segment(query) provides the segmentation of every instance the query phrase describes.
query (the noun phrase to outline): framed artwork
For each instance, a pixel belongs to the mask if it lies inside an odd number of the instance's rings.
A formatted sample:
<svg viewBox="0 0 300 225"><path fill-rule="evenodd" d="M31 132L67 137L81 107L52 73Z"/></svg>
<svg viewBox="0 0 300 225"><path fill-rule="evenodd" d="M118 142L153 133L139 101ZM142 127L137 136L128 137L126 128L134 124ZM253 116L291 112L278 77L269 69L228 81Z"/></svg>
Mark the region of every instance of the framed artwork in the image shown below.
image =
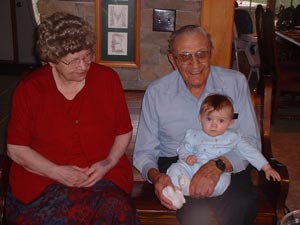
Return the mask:
<svg viewBox="0 0 300 225"><path fill-rule="evenodd" d="M140 62L140 0L96 0L95 27L97 36L95 58L96 56L96 62L102 64L112 67L138 67Z"/></svg>

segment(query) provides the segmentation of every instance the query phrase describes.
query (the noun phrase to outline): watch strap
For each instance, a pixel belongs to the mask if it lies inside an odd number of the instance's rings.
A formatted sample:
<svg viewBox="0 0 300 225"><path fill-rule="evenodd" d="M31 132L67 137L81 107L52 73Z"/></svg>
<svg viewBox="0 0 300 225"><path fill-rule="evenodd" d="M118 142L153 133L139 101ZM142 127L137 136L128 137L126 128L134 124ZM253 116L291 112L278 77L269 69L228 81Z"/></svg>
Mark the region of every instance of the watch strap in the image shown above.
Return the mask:
<svg viewBox="0 0 300 225"><path fill-rule="evenodd" d="M223 172L225 172L226 168L226 165L223 160L218 158L218 159L215 160L216 167L222 171Z"/></svg>

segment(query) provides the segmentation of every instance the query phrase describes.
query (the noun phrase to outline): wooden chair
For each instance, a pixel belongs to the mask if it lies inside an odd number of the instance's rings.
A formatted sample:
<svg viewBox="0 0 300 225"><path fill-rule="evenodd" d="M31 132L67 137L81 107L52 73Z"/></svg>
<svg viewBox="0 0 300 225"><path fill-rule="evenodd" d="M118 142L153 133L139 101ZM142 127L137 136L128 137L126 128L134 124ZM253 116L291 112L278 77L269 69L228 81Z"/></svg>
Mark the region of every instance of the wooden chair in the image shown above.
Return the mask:
<svg viewBox="0 0 300 225"><path fill-rule="evenodd" d="M0 158L0 225L6 225L5 212L5 203L6 195L8 187L9 177L9 172L11 164L11 160L5 155L1 155Z"/></svg>
<svg viewBox="0 0 300 225"><path fill-rule="evenodd" d="M274 122L277 115L279 105L279 101L280 97L283 93L291 93L295 95L300 93L300 64L292 62L288 62L284 61L280 62L278 58L279 53L277 49L275 35L274 17L274 13L269 8L265 9L260 5L258 5L255 12L256 20L256 28L258 40L258 47L261 61L260 72L261 76L271 76L273 81L274 87L274 93L272 109L272 122Z"/></svg>
<svg viewBox="0 0 300 225"><path fill-rule="evenodd" d="M297 6L295 10L295 13L293 21L293 26L298 28L299 30L300 22L300 4L298 5Z"/></svg>
<svg viewBox="0 0 300 225"><path fill-rule="evenodd" d="M261 130L262 142L262 151L264 155L270 163L279 173L282 179L281 182L267 181L263 171L257 172L254 168L251 175L254 183L253 190L257 193L258 199L258 213L254 223L254 225L277 225L284 215L285 213L285 202L287 197L289 185L289 178L287 168L285 165L279 162L273 157L270 136L271 135L270 128L271 104L272 88L272 82L268 79L263 84L264 89L260 94L256 92L252 92L252 98L258 121ZM132 193L132 197L137 209L142 225L178 225L175 211L167 209L161 205L154 193L152 185L138 178L138 174L136 174L134 188ZM7 156L3 155L0 158L0 225L6 224L4 210L5 198L8 186L8 177L11 161ZM134 127L134 137L135 137L139 119L136 114L138 107L131 111L129 107ZM129 148L127 152L128 157L132 160L132 148ZM214 225L216 224L216 220L212 216L211 220ZM133 138L131 145L134 145L135 138Z"/></svg>
<svg viewBox="0 0 300 225"><path fill-rule="evenodd" d="M258 199L258 211L257 216L254 222L254 225L278 225L278 223L284 215L286 210L285 203L287 197L289 186L289 178L287 168L286 166L275 159L272 153L270 124L271 112L272 83L270 78L266 78L265 83L263 80L262 83L263 91L259 93L252 91L252 98L258 121L261 130L262 142L262 152L273 167L278 171L282 178L280 182L267 181L265 177L264 172L253 169L251 175L253 182L253 190L257 193ZM153 186L147 182L141 181L136 181L132 196L139 214L139 216L143 225L177 225L178 223L175 216L175 212L167 209L161 205L154 193ZM212 224L217 224L215 218L211 218Z"/></svg>

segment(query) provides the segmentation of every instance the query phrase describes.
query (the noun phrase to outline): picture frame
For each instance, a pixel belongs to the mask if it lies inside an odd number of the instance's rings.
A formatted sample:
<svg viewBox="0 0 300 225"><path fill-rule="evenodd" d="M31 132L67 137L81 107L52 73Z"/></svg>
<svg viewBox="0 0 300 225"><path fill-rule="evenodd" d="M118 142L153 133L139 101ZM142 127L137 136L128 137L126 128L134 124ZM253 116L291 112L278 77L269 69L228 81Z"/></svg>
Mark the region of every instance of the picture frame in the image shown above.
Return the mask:
<svg viewBox="0 0 300 225"><path fill-rule="evenodd" d="M96 46L95 59L97 63L113 67L139 67L140 63L140 0L95 0L95 28L97 37L96 40Z"/></svg>

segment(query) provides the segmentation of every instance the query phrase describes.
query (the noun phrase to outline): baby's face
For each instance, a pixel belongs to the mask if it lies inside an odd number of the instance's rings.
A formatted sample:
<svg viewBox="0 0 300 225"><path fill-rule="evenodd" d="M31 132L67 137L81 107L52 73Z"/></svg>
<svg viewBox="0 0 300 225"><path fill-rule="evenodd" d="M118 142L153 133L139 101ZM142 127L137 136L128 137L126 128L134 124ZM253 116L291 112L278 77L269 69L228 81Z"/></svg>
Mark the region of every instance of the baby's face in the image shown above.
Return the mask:
<svg viewBox="0 0 300 225"><path fill-rule="evenodd" d="M202 113L204 114L198 116L201 122L203 131L210 136L217 136L222 134L226 131L229 126L233 124L234 120L232 118L230 109L226 108L225 108L218 111L213 111L209 113Z"/></svg>

